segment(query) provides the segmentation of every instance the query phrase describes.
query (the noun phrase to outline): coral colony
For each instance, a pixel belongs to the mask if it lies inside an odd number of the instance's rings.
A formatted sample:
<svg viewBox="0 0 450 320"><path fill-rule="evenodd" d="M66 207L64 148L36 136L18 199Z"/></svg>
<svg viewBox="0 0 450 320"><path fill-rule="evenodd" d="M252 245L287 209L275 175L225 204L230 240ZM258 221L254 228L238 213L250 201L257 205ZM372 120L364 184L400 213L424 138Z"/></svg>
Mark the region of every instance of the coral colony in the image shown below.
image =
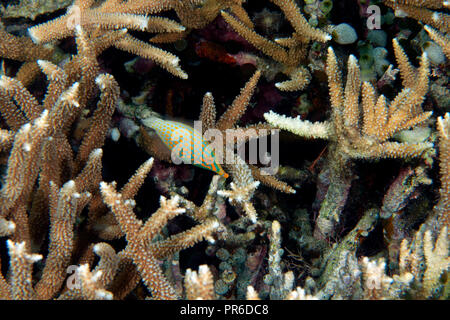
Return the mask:
<svg viewBox="0 0 450 320"><path fill-rule="evenodd" d="M0 4L0 171L0 299L12 300L47 299L219 299L296 300L325 299L449 299L450 127L450 2L441 0L69 0L15 0ZM187 305L183 314L210 314L214 311Z"/></svg>

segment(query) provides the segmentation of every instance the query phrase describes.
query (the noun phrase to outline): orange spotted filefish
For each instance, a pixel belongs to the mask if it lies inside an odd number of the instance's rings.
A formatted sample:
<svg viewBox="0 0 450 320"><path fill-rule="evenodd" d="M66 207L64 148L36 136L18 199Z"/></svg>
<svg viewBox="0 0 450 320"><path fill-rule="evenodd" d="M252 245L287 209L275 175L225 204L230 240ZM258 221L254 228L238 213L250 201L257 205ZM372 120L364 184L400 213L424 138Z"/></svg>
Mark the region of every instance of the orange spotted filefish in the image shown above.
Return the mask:
<svg viewBox="0 0 450 320"><path fill-rule="evenodd" d="M220 164L216 161L214 150L207 141L204 140L202 134L190 126L180 122L170 120L166 120L156 117L150 117L142 121L146 126L153 129L168 148L173 152L175 149L176 154L184 163L188 163L214 172L227 178L228 174L223 169Z"/></svg>

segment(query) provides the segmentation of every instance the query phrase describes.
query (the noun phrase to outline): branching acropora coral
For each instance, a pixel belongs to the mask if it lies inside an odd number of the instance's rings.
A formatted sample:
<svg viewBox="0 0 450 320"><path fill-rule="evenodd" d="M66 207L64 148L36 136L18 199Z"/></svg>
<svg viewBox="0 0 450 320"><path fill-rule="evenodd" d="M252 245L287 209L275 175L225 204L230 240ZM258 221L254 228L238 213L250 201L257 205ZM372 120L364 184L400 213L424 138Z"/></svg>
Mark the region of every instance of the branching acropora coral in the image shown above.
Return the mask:
<svg viewBox="0 0 450 320"><path fill-rule="evenodd" d="M412 68L402 50L396 50L396 57L399 64L405 88L389 103L383 95L377 97L374 89L370 83L366 82L361 85L360 76L360 71L356 58L351 55L348 60L347 82L344 88L336 57L331 46L328 50L327 70L332 112L332 120L320 123L311 123L299 118L293 119L271 112L264 114L267 121L271 124L306 138L327 139L330 143L328 150L330 184L325 198L322 203L319 215L316 224L316 231L325 235L331 235L335 225L339 222L340 213L343 208L353 176L350 163L354 160L360 159L405 158L421 156L426 150L432 148L432 144L426 142L414 143L389 141L396 133L412 128L422 123L431 116L431 112L422 112L420 106L428 89L428 60L426 54L422 55L420 67L417 71ZM394 47L398 45L394 40Z"/></svg>
<svg viewBox="0 0 450 320"><path fill-rule="evenodd" d="M41 44L34 44L31 39L27 37L18 37L6 32L3 25L0 20L0 57L14 60L24 62L23 64L16 74L16 79L22 83L25 86L29 85L39 73L40 71L36 61L40 59L47 60L52 56L53 50L52 46L45 46Z"/></svg>
<svg viewBox="0 0 450 320"><path fill-rule="evenodd" d="M87 32L89 37L100 41L105 38L111 38L116 30L124 29L125 34L109 44L119 49L153 60L168 71L179 77L186 79L188 75L180 68L178 57L129 35L125 29L152 32L183 32L186 28L171 19L154 16L149 16L145 14L152 14L170 8L160 4L156 1L136 1L118 2L114 0L105 1L95 8L94 1L84 0L75 0L73 5L69 7L65 15L45 23L29 28L28 33L35 43L45 43L75 35L76 26L80 26Z"/></svg>
<svg viewBox="0 0 450 320"><path fill-rule="evenodd" d="M301 90L310 82L310 73L306 68L300 65L300 61L305 57L307 50L307 46L310 41L326 42L331 40L331 36L319 29L312 27L302 15L298 6L293 0L270 0L280 8L295 30L291 37L287 38L279 38L274 42L258 34L250 27L241 21L224 11L222 11L222 16L233 28L238 33L258 49L275 60L283 65L282 71L292 79L283 82L275 83L280 90L287 91Z"/></svg>
<svg viewBox="0 0 450 320"><path fill-rule="evenodd" d="M270 238L269 263L268 269L269 273L264 278L265 282L270 285L270 300L316 300L317 298L311 295L305 293L304 289L300 287L294 289L294 274L292 271L282 272L281 260L283 255L283 250L281 247L281 227L279 222L275 220L272 222ZM253 286L248 286L246 296L247 300L261 300Z"/></svg>
<svg viewBox="0 0 450 320"><path fill-rule="evenodd" d="M214 285L213 276L208 266L206 265L200 265L199 268L198 273L189 269L186 270L185 280L186 298L189 300L215 300Z"/></svg>
<svg viewBox="0 0 450 320"><path fill-rule="evenodd" d="M69 87L65 81L67 76L63 70L47 61L39 61L39 65L49 78L49 84L46 96L41 104L17 80L3 76L0 80L0 93L3 102L1 112L9 127L10 132L14 133L14 140L7 164L8 168L1 192L0 204L2 217L11 219L16 227L12 231L11 239L16 243L24 243L27 252L40 247L42 239L41 228L47 221L50 225L49 240L49 252L46 256L41 277L33 289L33 296L40 299L48 299L53 297L61 290L74 246L74 225L81 212L91 199L100 179L102 150L97 147L103 143L109 123L110 110L114 110L118 89L117 84L111 75L105 74L97 76L97 83L100 87L101 96L99 102L97 112L102 112L102 121L92 118L91 126L85 134L79 154L86 153L86 158L80 157L77 161L78 170L76 170L73 152L68 140L69 130L81 105L77 101L81 95L78 90L80 85L78 81Z"/></svg>
<svg viewBox="0 0 450 320"><path fill-rule="evenodd" d="M271 64L272 75L281 70L290 80L276 84L279 89L289 91L305 87L312 76L303 64L307 54L316 75L320 76L323 65L318 49L331 35L315 27L321 15L325 23L333 1L305 1L304 11L310 15L311 26L303 16L297 0L270 0L280 11L274 15L291 23L293 33L289 38L275 39L258 35L255 31L264 29L248 17L264 6L262 14L268 13L267 6L249 0L244 11L244 0L75 0L63 16L34 26L24 19L9 20L3 15L6 28L0 27L0 56L5 59L0 70L0 165L0 234L1 240L0 299L179 299L218 299L240 298L257 299L447 299L450 295L449 269L450 117L448 113L437 118L436 129L428 126L431 112L424 112L421 106L428 89L428 56L433 62L431 49L421 56L416 68L394 38L393 48L403 86L390 102L360 77L362 73L353 54L348 59L345 84L333 49L329 48L326 69L331 99L330 119L318 123L268 112L264 116L270 124L247 125L242 119L262 72L256 71L222 116L218 117L212 93L205 93L200 116L202 130L157 118L147 107L138 108L128 105L129 93L107 69L117 72L106 49L113 47L150 59L180 78L187 78L176 56L138 39L152 33L151 43L172 42L193 33L184 44L216 40L217 31L227 29L218 15L259 50L279 65L240 52L234 71L244 63ZM193 171L164 166L153 168L157 186L165 192L151 212L138 194L153 167L153 158L144 162L119 189L112 175L122 176L125 165L117 173L110 163L123 160L118 153L130 137L140 139L141 145L162 159L171 161L170 152L160 139L153 139L151 128L161 131L163 140L175 129L200 141L206 167L215 172L205 197L200 199L204 185L189 190L178 182L191 180ZM314 239L311 218L316 213L304 208L309 199L291 199L286 204L277 193L255 192L263 184L290 194L296 191L276 178L268 168L256 165L277 165L278 144L271 139L271 155L255 160L252 152L246 158L243 146L264 148L267 136L278 137L274 125L309 139L328 140L327 156L311 164L308 182L302 185L306 194L314 188L316 165L324 170L318 177L316 204L321 204ZM355 160L377 160L386 158L419 158L400 168L398 175L385 194L380 206L368 210L357 192L352 193L351 219L341 219L353 179ZM449 0L385 0L399 15L417 19L448 57ZM146 82L139 99L158 104L159 94L166 89L157 75L140 73L134 80ZM67 7L68 0L59 0L19 13L22 18ZM115 123L135 126L118 144L104 144ZM440 184L426 176L435 138L438 163ZM434 85L441 89L446 76L442 64L433 68ZM180 251L208 239L209 245L193 247L194 255L180 255ZM401 26L386 29L387 36L409 32ZM198 56L183 54L190 66L199 66ZM183 92L194 92L197 83L183 81ZM264 82L259 98L269 101L276 91L264 92ZM290 101L295 95L283 93L271 101ZM238 215L227 215L226 198L235 207ZM396 84L392 65L386 73L390 85ZM19 5L41 4L44 0L18 0ZM171 9L180 23L162 16ZM426 104L427 111L435 107L434 95ZM129 117L137 118L143 126L138 136L138 127ZM118 114L124 104L134 112ZM365 181L360 181L364 191L373 190ZM387 89L385 79L379 80L378 88ZM213 264L196 266L199 258ZM378 195L366 198L372 207ZM333 237L334 244L324 241L323 235ZM29 35L19 37L25 25ZM282 234L289 234L290 241L282 241ZM439 192L439 201L429 200ZM334 28L328 24L324 30L331 32ZM127 68L129 78L137 75ZM429 185L424 193L419 184ZM338 51L352 51L352 45ZM59 41L72 36L74 41ZM192 217L191 226L183 226ZM294 160L310 162L303 157ZM183 174L180 180L174 172Z"/></svg>
<svg viewBox="0 0 450 320"><path fill-rule="evenodd" d="M441 33L437 30L425 24L424 28L428 33L431 39L441 46L444 53L446 57L450 60L450 39L448 35L449 34L445 34Z"/></svg>
<svg viewBox="0 0 450 320"><path fill-rule="evenodd" d="M442 12L432 10L449 8L450 6L448 1L440 0L384 0L383 3L392 8L396 11L396 15L401 16L407 16L421 21L438 29L442 32L447 33L450 31L450 15Z"/></svg>
<svg viewBox="0 0 450 320"><path fill-rule="evenodd" d="M215 141L215 152L214 157L222 159L225 172L229 173L233 179L230 190L221 190L218 194L228 197L231 203L241 205L247 215L252 221L256 221L257 214L250 200L252 198L254 191L258 186L260 182L269 186L287 193L293 193L296 191L283 182L270 175L266 175L257 167L246 163L238 154L243 143L251 139L266 136L271 133L271 127L266 125L257 124L242 128L235 125L244 113L249 103L261 73L260 71L256 71L252 77L246 84L227 110L217 121L216 118L216 111L212 93L206 93L203 100L203 104L200 118L203 133L211 129L217 130L223 138ZM145 149L157 157L161 152L161 148L159 143L160 139L152 139L146 131L142 131L143 139ZM140 120L145 127L151 129L156 128L154 115L143 113ZM171 129L165 125L168 137L172 132ZM238 143L237 150L235 150L235 137ZM163 160L169 160L170 156L163 156ZM220 174L224 174L220 169L214 171ZM158 123L168 123L158 119ZM229 133L232 133L232 139L229 139ZM183 128L187 127L183 124Z"/></svg>
<svg viewBox="0 0 450 320"><path fill-rule="evenodd" d="M406 238L401 242L399 257L399 273L389 277L386 273L386 264L381 257L377 262L366 257L362 259L363 286L365 299L395 299L402 298L408 295L412 298L417 299L448 299L449 293L449 281L447 275L450 267L449 246L449 237L447 227L443 227L437 234L435 240L433 240L432 231L424 225L416 234L414 238L410 243Z"/></svg>
<svg viewBox="0 0 450 320"><path fill-rule="evenodd" d="M450 229L450 114L446 113L444 117L439 117L437 121L437 127L439 135L440 171L440 179L441 183L440 194L440 199L435 209L437 213L439 224L440 227L444 226Z"/></svg>
<svg viewBox="0 0 450 320"><path fill-rule="evenodd" d="M423 27L428 33L431 39L441 46L446 57L450 60L450 42L448 35L450 31L450 15L444 12L435 11L431 10L441 9L442 10L450 8L450 5L448 1L440 0L427 0L423 1L415 0L403 0L399 1L389 0L384 0L384 3L395 10L396 15L402 17L407 16L420 21L427 25Z"/></svg>
<svg viewBox="0 0 450 320"><path fill-rule="evenodd" d="M248 26L252 27L253 25L245 10L243 9L242 5L245 0L202 0L200 1L176 1L174 9L184 26L191 29L199 29L204 27L215 19L219 14L221 10L229 9L243 21Z"/></svg>
<svg viewBox="0 0 450 320"><path fill-rule="evenodd" d="M6 7L0 6L0 11L4 18L22 18L20 17L28 18L34 20L38 16L43 14L50 13L63 8L71 4L72 0L54 0L50 1L44 0L22 0L15 2L4 5Z"/></svg>
<svg viewBox="0 0 450 320"><path fill-rule="evenodd" d="M102 146L106 136L119 94L118 84L110 74L98 74L98 65L87 35L81 27L76 27L79 54L61 68L48 61L38 60L38 64L50 81L46 95L41 104L18 80L4 76L0 78L1 113L9 130L2 129L2 150L10 152L0 200L2 235L11 236L11 270L18 270L8 282L1 276L2 296L20 299L26 298L49 299L57 297L61 299L110 299L117 291L106 291L106 285L115 288L115 275L120 263L119 277L127 267L130 259L136 262L137 270L144 270L141 274L136 271L127 273L136 279L143 278L154 293L154 298L175 297L161 272L156 261L211 235L218 225L216 219L207 219L201 224L187 231L158 242L151 241L171 216L183 213L184 209L177 206L178 200L161 198L160 207L147 225L139 221L145 236L137 239L138 234L126 235L133 224L127 225L119 218L135 217L130 208L134 202L133 198L151 167L152 161L147 161L121 190L121 195L109 184L104 183L100 191ZM115 258L115 253L104 246L79 247L77 222L84 208L88 209L88 230L99 230L98 225L105 212L102 203L101 190L106 203L115 209L115 219L109 219L110 229L114 229L118 222L122 232L116 232L116 235L131 238L128 249L120 253L121 259ZM83 256L80 261L81 287L61 293L74 250L81 250L85 255L94 252L104 257L94 271L90 271L91 264L84 266ZM97 108L93 108L91 116L83 119L89 123L80 138L73 138L71 126L78 124L82 110L88 107L88 96L95 94L95 86L101 90ZM35 255L29 253L40 249L48 223L49 227L49 243L40 279L31 282L31 268ZM132 255L140 250L151 255L147 263L146 256ZM115 197L126 199L122 202L107 202ZM79 82L69 82L73 76ZM71 144L76 140L76 152ZM70 74L75 70L79 70L77 75ZM154 287L151 280L158 279ZM127 288L135 289L131 283ZM121 291L128 290L120 286Z"/></svg>
<svg viewBox="0 0 450 320"><path fill-rule="evenodd" d="M156 212L144 223L136 218L132 210L134 204L133 200L125 199L118 193L114 189L114 185L101 182L100 189L104 200L114 213L115 217L126 237L128 244L125 250L127 256L133 259L139 273L155 299L174 299L177 297L175 291L165 278L157 262L157 260L174 252L193 245L201 239L209 237L219 226L219 222L215 219L211 219L202 224L183 233L171 237L158 243L151 242L168 220L186 211L178 206L178 200L176 197L169 200L161 197L161 208Z"/></svg>
<svg viewBox="0 0 450 320"><path fill-rule="evenodd" d="M242 5L245 0L192 0L188 1L171 1L171 5L176 13L182 24L187 29L182 32L170 32L160 33L151 38L150 41L154 43L171 43L184 38L192 29L201 29L205 27L213 21L219 15L221 10L229 9L245 23L248 27L253 27L253 24L247 13L243 8Z"/></svg>

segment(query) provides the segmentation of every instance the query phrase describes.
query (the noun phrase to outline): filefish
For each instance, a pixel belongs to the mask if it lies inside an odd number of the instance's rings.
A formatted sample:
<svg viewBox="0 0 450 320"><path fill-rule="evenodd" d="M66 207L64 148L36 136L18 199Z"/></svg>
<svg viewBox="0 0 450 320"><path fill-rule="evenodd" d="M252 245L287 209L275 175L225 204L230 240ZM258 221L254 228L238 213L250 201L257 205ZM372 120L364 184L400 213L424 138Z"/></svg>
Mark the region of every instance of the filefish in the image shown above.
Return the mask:
<svg viewBox="0 0 450 320"><path fill-rule="evenodd" d="M142 123L146 126L153 129L166 146L180 158L185 163L191 164L214 172L226 178L229 176L217 161L214 150L208 142L204 140L202 134L190 126L180 122L169 120L165 120L154 116L142 120Z"/></svg>

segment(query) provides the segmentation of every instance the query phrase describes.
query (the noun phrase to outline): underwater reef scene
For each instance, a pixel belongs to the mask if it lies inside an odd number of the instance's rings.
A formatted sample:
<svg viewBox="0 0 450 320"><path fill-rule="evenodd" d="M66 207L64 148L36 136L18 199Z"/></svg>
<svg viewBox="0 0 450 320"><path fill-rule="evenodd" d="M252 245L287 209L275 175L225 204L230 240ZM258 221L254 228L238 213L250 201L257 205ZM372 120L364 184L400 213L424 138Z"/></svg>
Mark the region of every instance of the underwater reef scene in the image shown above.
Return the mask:
<svg viewBox="0 0 450 320"><path fill-rule="evenodd" d="M449 299L450 127L450 2L441 0L13 0L0 2L0 300L86 299L93 300L181 299L264 300Z"/></svg>

